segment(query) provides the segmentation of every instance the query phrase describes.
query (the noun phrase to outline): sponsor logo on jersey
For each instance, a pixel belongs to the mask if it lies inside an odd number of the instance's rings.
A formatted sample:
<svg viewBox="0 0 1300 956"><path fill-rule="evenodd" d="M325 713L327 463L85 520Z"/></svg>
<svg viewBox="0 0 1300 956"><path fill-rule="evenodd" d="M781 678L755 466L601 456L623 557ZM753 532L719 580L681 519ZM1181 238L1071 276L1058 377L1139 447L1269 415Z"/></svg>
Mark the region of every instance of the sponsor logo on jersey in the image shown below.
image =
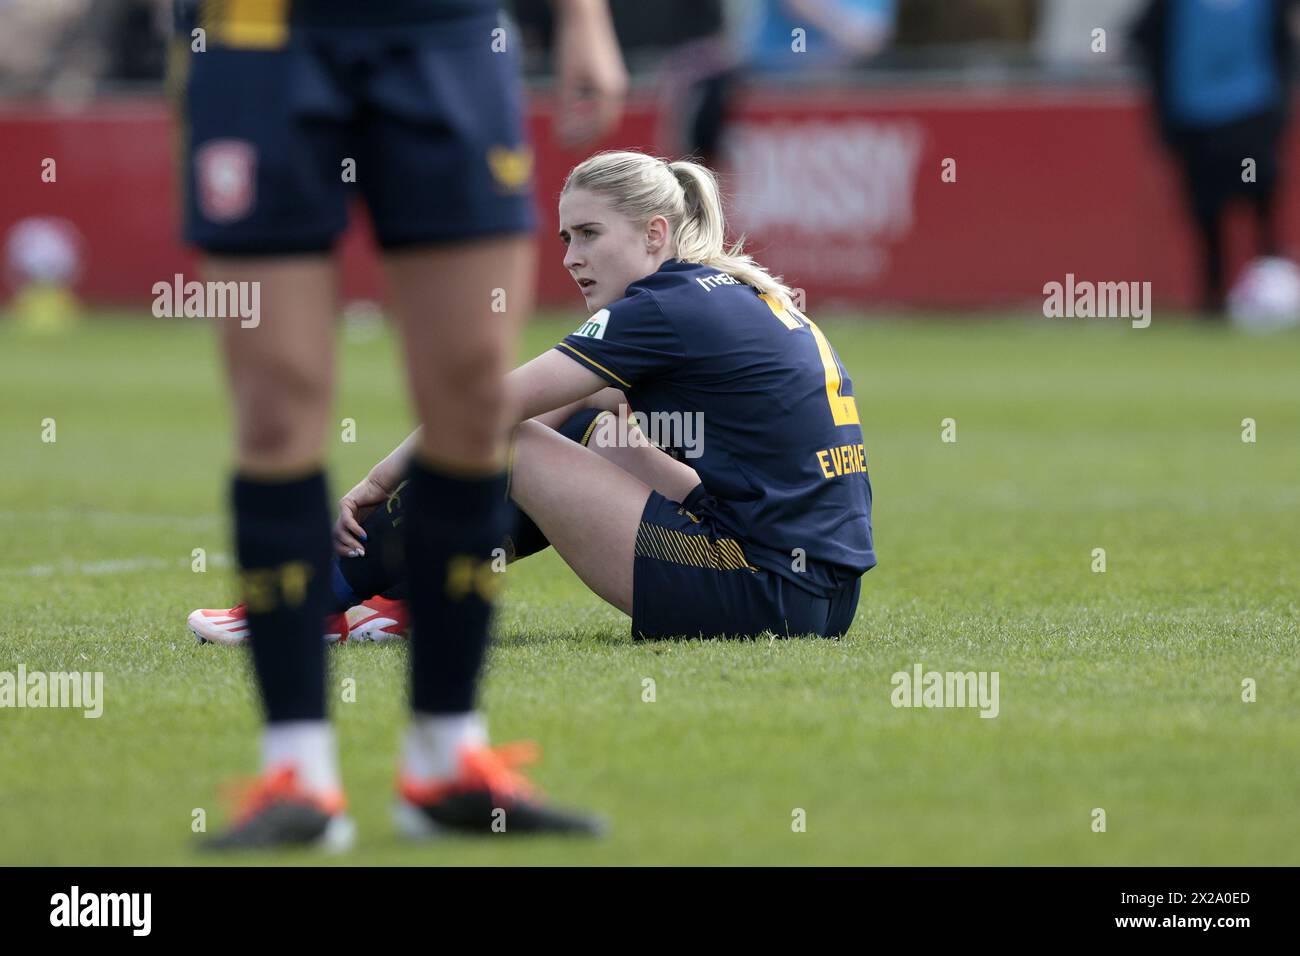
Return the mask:
<svg viewBox="0 0 1300 956"><path fill-rule="evenodd" d="M602 309L589 318L575 331L575 335L592 338L603 339L610 315L609 309Z"/></svg>
<svg viewBox="0 0 1300 956"><path fill-rule="evenodd" d="M707 291L712 291L712 289L722 285L743 285L730 274L718 272L704 277L697 277L695 281L699 284Z"/></svg>

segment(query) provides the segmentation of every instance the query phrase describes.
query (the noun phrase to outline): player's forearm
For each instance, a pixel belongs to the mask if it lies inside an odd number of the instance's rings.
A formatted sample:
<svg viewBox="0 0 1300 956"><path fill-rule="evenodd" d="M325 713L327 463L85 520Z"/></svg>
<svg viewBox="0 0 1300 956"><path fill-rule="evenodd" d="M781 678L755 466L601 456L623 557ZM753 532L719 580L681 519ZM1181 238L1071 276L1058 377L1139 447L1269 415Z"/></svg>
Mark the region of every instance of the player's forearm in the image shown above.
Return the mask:
<svg viewBox="0 0 1300 956"><path fill-rule="evenodd" d="M515 411L514 422L525 421L575 402L588 399L605 388L608 384L593 372L556 350L549 350L506 375L506 391L509 407Z"/></svg>
<svg viewBox="0 0 1300 956"><path fill-rule="evenodd" d="M394 492L408 471L412 455L421 442L422 426L414 430L406 439L383 459L373 466L369 474L370 479L389 492Z"/></svg>
<svg viewBox="0 0 1300 956"><path fill-rule="evenodd" d="M558 430L563 423L579 411L590 408L613 411L617 411L620 405L627 403L623 391L610 387L601 390L588 397L536 416L535 420L548 427Z"/></svg>

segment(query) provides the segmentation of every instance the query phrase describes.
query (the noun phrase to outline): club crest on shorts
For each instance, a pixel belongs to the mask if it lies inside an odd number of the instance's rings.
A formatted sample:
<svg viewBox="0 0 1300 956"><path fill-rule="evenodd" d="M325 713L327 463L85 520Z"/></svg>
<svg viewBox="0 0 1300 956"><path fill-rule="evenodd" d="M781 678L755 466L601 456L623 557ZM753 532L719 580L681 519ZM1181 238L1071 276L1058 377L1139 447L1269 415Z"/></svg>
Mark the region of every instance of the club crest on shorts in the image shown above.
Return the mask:
<svg viewBox="0 0 1300 956"><path fill-rule="evenodd" d="M236 221L247 216L254 206L256 187L256 149L250 141L232 139L220 139L207 142L196 150L194 158L199 208L205 218L213 222L224 223Z"/></svg>

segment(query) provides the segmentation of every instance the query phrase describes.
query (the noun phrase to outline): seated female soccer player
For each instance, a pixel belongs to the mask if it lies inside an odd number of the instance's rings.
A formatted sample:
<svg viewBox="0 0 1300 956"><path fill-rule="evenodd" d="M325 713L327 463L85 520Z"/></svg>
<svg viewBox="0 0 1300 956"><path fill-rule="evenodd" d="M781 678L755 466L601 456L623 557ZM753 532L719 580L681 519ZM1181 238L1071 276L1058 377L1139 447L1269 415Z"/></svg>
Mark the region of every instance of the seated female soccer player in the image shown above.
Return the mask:
<svg viewBox="0 0 1300 956"><path fill-rule="evenodd" d="M876 564L871 527L871 490L852 383L822 331L794 307L789 289L742 251L740 242L726 250L721 202L713 173L692 161L670 163L635 151L597 154L572 169L560 196L560 237L568 248L563 263L579 287L592 316L554 348L509 374L506 387L518 414L509 495L516 506L515 526L503 540L503 563L552 545L592 591L631 617L633 637L843 635L854 618L862 574ZM399 635L405 624L397 575L403 488L399 485L418 432L373 468L339 503L334 583L339 613L327 623L326 638L377 639ZM189 622L200 639L238 644L243 609L195 611ZM626 402L651 424L668 422L675 441L652 445L610 412ZM449 588L496 588L501 576L469 560L444 583Z"/></svg>

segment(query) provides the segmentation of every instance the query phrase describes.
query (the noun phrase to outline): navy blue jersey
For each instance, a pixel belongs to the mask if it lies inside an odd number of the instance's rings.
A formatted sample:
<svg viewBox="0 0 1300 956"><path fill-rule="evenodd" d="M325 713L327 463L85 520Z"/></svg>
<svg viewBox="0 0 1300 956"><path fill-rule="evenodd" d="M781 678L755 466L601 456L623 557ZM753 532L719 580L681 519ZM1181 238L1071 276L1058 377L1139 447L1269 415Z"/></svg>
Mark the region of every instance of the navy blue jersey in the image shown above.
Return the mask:
<svg viewBox="0 0 1300 956"><path fill-rule="evenodd" d="M718 526L742 542L748 563L779 574L821 596L842 587L876 564L871 527L871 490L852 383L822 332L812 322L714 268L670 259L656 272L628 286L626 296L598 312L555 347L623 391L657 443L677 446L678 456L696 470L713 502L711 516Z"/></svg>

